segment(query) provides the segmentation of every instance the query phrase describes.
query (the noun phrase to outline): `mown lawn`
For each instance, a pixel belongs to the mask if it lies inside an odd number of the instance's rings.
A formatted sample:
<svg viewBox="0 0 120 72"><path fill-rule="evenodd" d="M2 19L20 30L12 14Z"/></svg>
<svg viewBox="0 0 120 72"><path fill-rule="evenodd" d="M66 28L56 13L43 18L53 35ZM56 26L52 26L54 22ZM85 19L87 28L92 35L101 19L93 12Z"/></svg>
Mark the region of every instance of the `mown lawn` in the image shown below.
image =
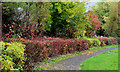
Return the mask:
<svg viewBox="0 0 120 72"><path fill-rule="evenodd" d="M114 49L116 50L111 50L100 54L96 56L90 58L85 61L80 65L82 71L83 70L118 70L118 49Z"/></svg>

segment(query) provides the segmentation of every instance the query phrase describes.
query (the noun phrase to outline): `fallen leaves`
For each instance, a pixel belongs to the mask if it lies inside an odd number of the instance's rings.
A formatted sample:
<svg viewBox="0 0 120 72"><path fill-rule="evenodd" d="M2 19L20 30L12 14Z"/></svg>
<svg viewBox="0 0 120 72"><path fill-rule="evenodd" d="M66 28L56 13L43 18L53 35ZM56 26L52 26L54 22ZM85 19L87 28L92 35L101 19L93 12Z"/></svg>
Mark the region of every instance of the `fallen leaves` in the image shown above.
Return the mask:
<svg viewBox="0 0 120 72"><path fill-rule="evenodd" d="M106 61L105 63L107 63Z"/></svg>
<svg viewBox="0 0 120 72"><path fill-rule="evenodd" d="M81 54L83 55L87 54L87 56L91 54L97 54L95 52L91 51L86 51Z"/></svg>
<svg viewBox="0 0 120 72"><path fill-rule="evenodd" d="M39 66L40 69L42 66Z"/></svg>

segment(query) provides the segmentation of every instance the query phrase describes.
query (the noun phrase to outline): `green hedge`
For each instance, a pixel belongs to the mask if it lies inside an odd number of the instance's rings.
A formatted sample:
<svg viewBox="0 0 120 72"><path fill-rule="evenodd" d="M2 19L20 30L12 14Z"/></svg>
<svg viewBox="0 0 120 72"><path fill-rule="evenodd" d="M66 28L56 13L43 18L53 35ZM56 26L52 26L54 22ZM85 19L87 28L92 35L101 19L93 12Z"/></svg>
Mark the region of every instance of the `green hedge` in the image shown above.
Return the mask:
<svg viewBox="0 0 120 72"><path fill-rule="evenodd" d="M1 41L0 44L1 49L2 53L2 55L0 57L0 61L2 62L2 66L1 69L4 70L22 70L24 65L24 63L26 59L24 56L25 47L26 46L19 42L13 42L9 43Z"/></svg>
<svg viewBox="0 0 120 72"><path fill-rule="evenodd" d="M90 48L100 46L101 42L96 38L83 38L87 40L88 40L89 44L89 46Z"/></svg>

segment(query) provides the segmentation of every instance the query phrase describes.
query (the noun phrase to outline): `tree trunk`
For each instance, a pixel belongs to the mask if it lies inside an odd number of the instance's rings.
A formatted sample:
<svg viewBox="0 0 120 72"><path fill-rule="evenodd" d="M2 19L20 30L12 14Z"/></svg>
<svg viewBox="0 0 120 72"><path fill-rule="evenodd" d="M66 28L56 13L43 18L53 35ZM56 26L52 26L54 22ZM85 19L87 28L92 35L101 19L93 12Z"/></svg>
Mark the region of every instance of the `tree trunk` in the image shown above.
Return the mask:
<svg viewBox="0 0 120 72"><path fill-rule="evenodd" d="M2 39L2 3L0 1L0 42ZM0 65L0 67L1 67L1 66Z"/></svg>
<svg viewBox="0 0 120 72"><path fill-rule="evenodd" d="M52 15L53 19L52 17L53 22L51 26L51 36L56 36L56 29L55 28L57 19L56 18L54 14ZM55 4L53 2L52 5L53 3L53 8L55 8ZM56 13L56 12L55 11L55 13Z"/></svg>

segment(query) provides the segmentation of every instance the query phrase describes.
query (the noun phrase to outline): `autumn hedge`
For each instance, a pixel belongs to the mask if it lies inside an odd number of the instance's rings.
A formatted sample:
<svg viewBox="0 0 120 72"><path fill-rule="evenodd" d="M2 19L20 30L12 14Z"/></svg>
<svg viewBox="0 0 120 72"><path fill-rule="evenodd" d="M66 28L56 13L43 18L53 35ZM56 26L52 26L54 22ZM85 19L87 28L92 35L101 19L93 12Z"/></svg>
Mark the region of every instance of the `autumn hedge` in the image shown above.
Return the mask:
<svg viewBox="0 0 120 72"><path fill-rule="evenodd" d="M72 52L80 51L78 52L91 48L88 46L96 46L97 43L96 40L92 40L96 42L91 43L87 40L81 39L69 39L53 38L37 38L34 40L27 40L20 38L22 39L12 39L8 38L10 39L4 39L5 42L18 41L19 41L26 45L25 51L27 59L25 63L24 69L28 69L26 70L34 68L34 64L33 63L46 60L50 57L55 56L61 55L69 53L74 53ZM100 37L96 38L101 42L100 46L115 44L117 43L117 39L113 38ZM94 45L91 45L92 44Z"/></svg>

